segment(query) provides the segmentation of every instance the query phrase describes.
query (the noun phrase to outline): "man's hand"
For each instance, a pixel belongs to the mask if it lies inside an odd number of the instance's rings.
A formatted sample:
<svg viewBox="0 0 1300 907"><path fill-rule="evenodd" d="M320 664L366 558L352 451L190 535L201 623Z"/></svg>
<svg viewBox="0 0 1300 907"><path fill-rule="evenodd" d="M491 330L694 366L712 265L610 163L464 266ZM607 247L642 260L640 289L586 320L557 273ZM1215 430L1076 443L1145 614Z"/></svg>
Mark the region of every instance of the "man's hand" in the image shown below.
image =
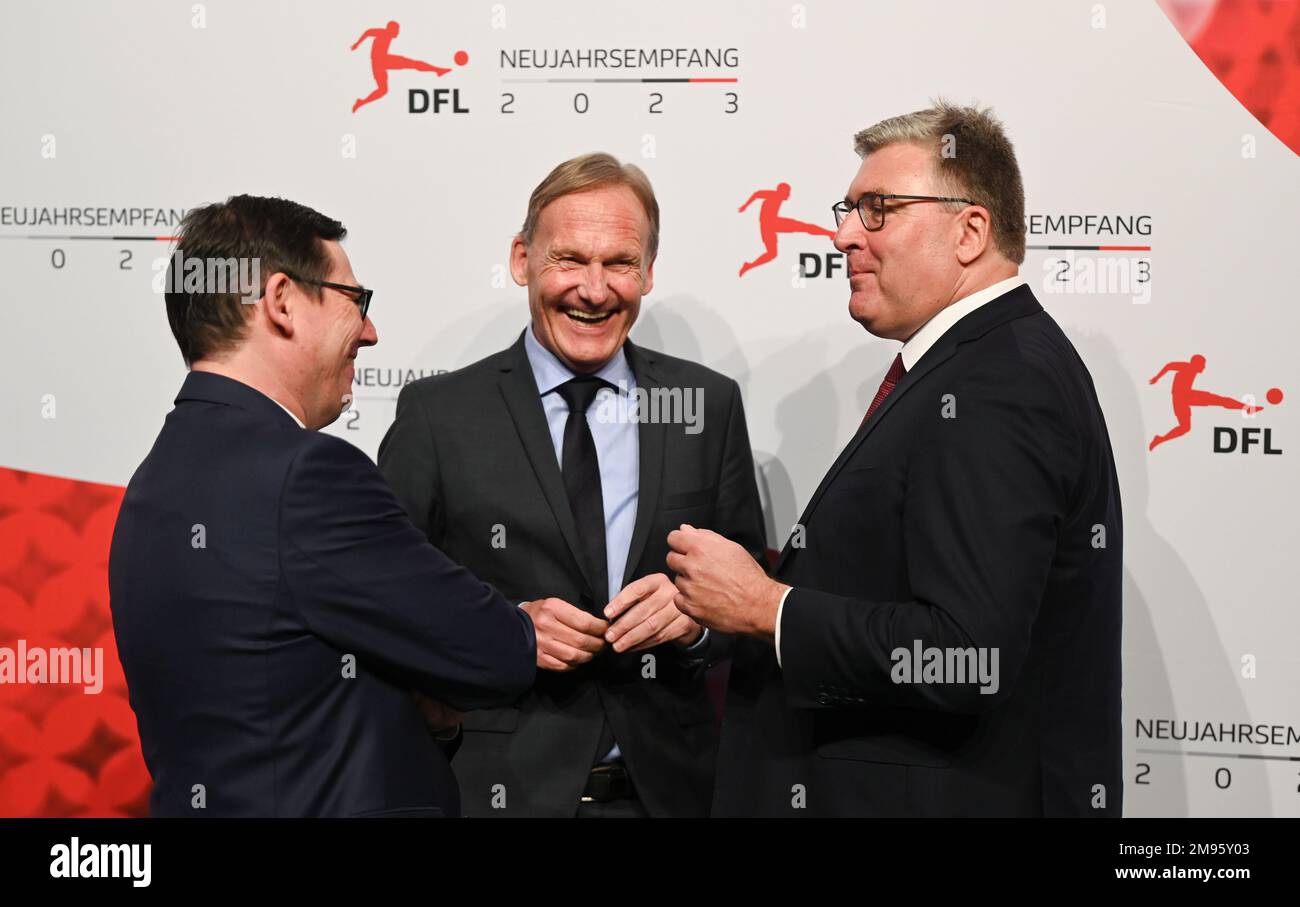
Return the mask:
<svg viewBox="0 0 1300 907"><path fill-rule="evenodd" d="M430 732L436 739L447 740L455 737L458 726L463 722L464 714L434 699L416 691L412 691L412 695L421 713Z"/></svg>
<svg viewBox="0 0 1300 907"><path fill-rule="evenodd" d="M696 642L704 631L697 623L679 610L674 602L677 594L676 588L665 574L655 573L641 578L629 584L606 606L604 614L612 624L604 635L616 652L640 651L672 640L686 646Z"/></svg>
<svg viewBox="0 0 1300 907"><path fill-rule="evenodd" d="M769 578L747 551L717 533L684 524L667 537L670 550L666 563L677 574L675 603L680 610L702 625L719 632L748 634L769 640L774 640L777 612L782 596L788 587Z"/></svg>
<svg viewBox="0 0 1300 907"><path fill-rule="evenodd" d="M609 623L558 598L547 598L524 603L520 606L530 615L534 625L537 641L537 667L558 672L566 672L590 661L605 644L604 634L609 628Z"/></svg>

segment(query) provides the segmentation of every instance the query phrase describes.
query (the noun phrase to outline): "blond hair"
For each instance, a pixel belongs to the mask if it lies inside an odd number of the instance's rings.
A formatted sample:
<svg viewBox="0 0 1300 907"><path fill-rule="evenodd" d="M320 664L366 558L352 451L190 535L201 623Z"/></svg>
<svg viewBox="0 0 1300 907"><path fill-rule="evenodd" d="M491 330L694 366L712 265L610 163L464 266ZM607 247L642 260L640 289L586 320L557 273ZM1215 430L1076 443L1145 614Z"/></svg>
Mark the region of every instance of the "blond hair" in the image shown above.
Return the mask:
<svg viewBox="0 0 1300 907"><path fill-rule="evenodd" d="M533 191L530 197L525 221L519 233L525 243L531 243L542 209L562 196L608 186L626 186L635 194L645 210L650 224L650 232L647 242L647 259L652 261L657 253L660 217L658 204L648 177L640 168L632 164L622 164L612 155L605 153L591 153L568 160L556 166Z"/></svg>

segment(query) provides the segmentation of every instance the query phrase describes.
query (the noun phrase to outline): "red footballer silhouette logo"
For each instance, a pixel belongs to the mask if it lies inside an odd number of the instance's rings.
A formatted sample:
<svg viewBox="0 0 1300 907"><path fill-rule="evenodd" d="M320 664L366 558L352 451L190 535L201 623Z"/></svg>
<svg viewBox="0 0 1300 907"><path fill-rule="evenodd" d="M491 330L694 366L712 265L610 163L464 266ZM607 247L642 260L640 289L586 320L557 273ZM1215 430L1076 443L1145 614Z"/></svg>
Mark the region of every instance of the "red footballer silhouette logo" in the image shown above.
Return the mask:
<svg viewBox="0 0 1300 907"><path fill-rule="evenodd" d="M1195 353L1187 362L1175 361L1167 363L1148 383L1154 385L1168 372L1174 373L1171 390L1173 409L1178 424L1164 435L1156 435L1149 444L1149 450L1154 450L1158 445L1190 432L1192 408L1209 406L1241 410L1248 414L1260 412L1265 406L1249 404L1237 399L1192 387L1195 380L1206 368L1206 358ZM1283 391L1277 387L1267 390L1266 399L1269 404L1275 406L1283 401Z"/></svg>
<svg viewBox="0 0 1300 907"><path fill-rule="evenodd" d="M773 260L778 254L778 233L801 233L834 238L835 231L819 226L779 215L779 208L790 196L791 188L788 183L781 182L774 190L757 190L738 210L742 214L754 200L763 199L759 211L759 227L765 251L755 259L742 265L738 274L741 278L749 270Z"/></svg>
<svg viewBox="0 0 1300 907"><path fill-rule="evenodd" d="M364 32L350 48L354 51L368 38L372 39L371 49L371 65L376 87L367 97L357 99L352 108L353 113L363 106L384 97L388 91L388 76L391 71L407 69L434 73L440 77L452 71L426 62L390 53L389 47L400 31L399 22L389 21L384 28L372 28ZM462 50L455 52L453 61L456 66L465 66L468 61L468 54Z"/></svg>

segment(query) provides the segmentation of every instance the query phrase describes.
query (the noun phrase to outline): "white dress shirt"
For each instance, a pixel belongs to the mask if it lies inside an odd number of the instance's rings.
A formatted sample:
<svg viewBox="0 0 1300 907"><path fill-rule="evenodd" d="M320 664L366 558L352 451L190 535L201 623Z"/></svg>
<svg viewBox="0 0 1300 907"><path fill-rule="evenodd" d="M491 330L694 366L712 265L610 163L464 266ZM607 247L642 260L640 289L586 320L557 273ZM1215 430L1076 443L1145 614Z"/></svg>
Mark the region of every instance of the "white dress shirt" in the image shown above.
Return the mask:
<svg viewBox="0 0 1300 907"><path fill-rule="evenodd" d="M901 353L905 370L910 371L946 332L959 321L982 306L1020 286L1026 282L1023 277L1016 275L974 292L953 302L938 312L909 338L902 346ZM787 589L780 600L775 628L775 647L777 662L781 664L780 637L784 604L791 589Z"/></svg>
<svg viewBox="0 0 1300 907"><path fill-rule="evenodd" d="M274 402L289 415L300 428L305 428L305 424L291 411L281 403L273 398L269 398Z"/></svg>

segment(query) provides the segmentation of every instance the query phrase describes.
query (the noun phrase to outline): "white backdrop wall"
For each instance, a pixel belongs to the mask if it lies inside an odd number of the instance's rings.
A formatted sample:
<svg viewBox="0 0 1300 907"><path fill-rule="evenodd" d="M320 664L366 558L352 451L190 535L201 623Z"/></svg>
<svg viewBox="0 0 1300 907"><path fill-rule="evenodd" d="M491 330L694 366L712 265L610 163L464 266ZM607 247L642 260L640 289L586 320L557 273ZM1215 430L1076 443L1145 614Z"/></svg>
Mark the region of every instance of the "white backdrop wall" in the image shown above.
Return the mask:
<svg viewBox="0 0 1300 907"><path fill-rule="evenodd" d="M1125 515L1125 796L1128 815L1300 814L1300 671L1295 466L1298 314L1293 268L1300 216L1297 156L1259 124L1209 72L1154 2L680 2L205 2L5 3L0 148L0 250L4 277L0 466L124 486L151 443L185 374L164 315L156 268L170 244L140 237L169 236L180 211L241 192L289 197L345 221L355 274L376 291L372 312L381 342L359 356L355 408L327 430L376 455L402 380L465 365L511 343L527 321L526 297L504 268L531 189L561 159L601 149L645 168L664 212L656 279L631 338L735 376L744 393L772 547L778 547L828 465L853 432L898 344L872 338L847 317L845 274L799 278L800 255L833 252L827 239L783 234L776 260L736 276L763 248L756 209L736 210L756 190L791 184L781 215L825 225L857 167L852 133L884 117L924 107L933 96L994 106L1016 145L1025 177L1031 244L1149 246L1123 251L1030 250L1022 272L1089 365L1107 416L1121 480ZM1147 383L1162 366L1197 354L1208 363L1196 386L1268 405L1252 419L1226 409L1196 408L1189 434L1148 451L1148 441L1175 425L1169 382ZM729 64L526 70L510 61L595 49L728 51ZM349 52L358 35L391 19L402 25L390 51L451 68L448 74L394 71L388 95L352 113L352 102L373 90L368 44ZM1215 427L1260 441L1245 452L1215 452ZM736 81L684 83L523 81L610 78L728 78ZM438 112L410 113L412 90L445 89ZM1132 280L1089 287L1098 267ZM67 209L99 209L67 224ZM135 223L111 223L122 208ZM52 394L58 418L42 414Z"/></svg>

